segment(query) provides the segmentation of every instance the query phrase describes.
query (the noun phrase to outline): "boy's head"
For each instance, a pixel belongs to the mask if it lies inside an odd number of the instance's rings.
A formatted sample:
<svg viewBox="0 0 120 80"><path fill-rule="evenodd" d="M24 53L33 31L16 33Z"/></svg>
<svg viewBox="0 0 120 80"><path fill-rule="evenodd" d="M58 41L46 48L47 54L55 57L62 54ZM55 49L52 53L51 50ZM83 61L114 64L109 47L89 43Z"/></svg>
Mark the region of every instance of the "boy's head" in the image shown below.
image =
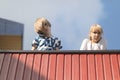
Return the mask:
<svg viewBox="0 0 120 80"><path fill-rule="evenodd" d="M90 27L89 36L90 40L95 43L99 42L102 37L103 30L100 25L96 24L95 24Z"/></svg>
<svg viewBox="0 0 120 80"><path fill-rule="evenodd" d="M51 34L51 25L49 21L47 19L43 18L39 18L35 21L34 26L35 32L39 33L37 34L42 34L46 36L50 36Z"/></svg>

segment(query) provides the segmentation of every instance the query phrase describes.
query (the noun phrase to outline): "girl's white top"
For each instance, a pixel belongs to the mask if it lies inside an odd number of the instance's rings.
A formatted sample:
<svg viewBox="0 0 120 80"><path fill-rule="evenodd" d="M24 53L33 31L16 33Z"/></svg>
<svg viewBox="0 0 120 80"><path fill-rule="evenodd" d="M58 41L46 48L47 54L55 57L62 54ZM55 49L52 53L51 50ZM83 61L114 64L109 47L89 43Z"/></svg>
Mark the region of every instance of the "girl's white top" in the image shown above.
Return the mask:
<svg viewBox="0 0 120 80"><path fill-rule="evenodd" d="M93 43L88 39L84 39L81 45L80 50L106 50L107 49L106 45L106 41L103 39L102 39L97 43Z"/></svg>

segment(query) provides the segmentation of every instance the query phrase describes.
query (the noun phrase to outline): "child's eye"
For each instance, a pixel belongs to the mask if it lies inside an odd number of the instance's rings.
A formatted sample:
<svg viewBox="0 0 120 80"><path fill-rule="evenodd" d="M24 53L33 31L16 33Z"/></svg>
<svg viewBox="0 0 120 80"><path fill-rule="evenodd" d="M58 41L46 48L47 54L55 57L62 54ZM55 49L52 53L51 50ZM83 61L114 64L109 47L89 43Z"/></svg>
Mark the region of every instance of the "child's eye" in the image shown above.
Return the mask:
<svg viewBox="0 0 120 80"><path fill-rule="evenodd" d="M43 24L46 26L47 26L47 23Z"/></svg>
<svg viewBox="0 0 120 80"><path fill-rule="evenodd" d="M100 32L92 32L95 34L100 34Z"/></svg>

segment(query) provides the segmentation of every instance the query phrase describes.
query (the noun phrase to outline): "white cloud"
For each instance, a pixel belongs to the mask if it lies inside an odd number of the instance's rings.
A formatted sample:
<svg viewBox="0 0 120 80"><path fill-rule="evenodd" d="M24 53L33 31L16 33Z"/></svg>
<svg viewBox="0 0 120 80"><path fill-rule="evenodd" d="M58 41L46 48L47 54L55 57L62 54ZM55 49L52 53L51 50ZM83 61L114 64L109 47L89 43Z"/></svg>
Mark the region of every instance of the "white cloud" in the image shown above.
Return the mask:
<svg viewBox="0 0 120 80"><path fill-rule="evenodd" d="M52 25L52 31L53 35L58 36L62 41L63 45L63 49L69 49L67 50L74 49L79 49L81 42L83 38L87 37L88 30L90 25L99 21L99 20L103 14L104 13L102 7L103 7L100 1L100 0L62 0L29 0L31 1L21 0L18 1L14 0L2 0L0 4L0 17L24 23L25 24L24 41L24 49L30 49L31 47L31 42L34 38L36 34L34 32L33 28L33 24L36 18L39 17L45 17L49 19Z"/></svg>

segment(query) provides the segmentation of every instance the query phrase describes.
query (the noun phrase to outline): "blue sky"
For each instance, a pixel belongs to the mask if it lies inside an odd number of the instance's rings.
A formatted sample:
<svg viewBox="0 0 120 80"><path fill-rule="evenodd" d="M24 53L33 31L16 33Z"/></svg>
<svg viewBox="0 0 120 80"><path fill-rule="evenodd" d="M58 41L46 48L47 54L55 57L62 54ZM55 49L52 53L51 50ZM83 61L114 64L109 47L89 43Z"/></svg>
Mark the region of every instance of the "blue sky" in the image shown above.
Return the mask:
<svg viewBox="0 0 120 80"><path fill-rule="evenodd" d="M120 49L120 44L119 46L120 42L119 44L120 38L119 34L120 36L119 31L120 33L120 25L119 27L120 23L120 4L119 6L120 0L111 0L113 1L106 0L102 0L103 6L104 4L105 18L102 19L98 22L103 26L104 30L104 34L106 39L107 39L108 45L107 44L109 50L110 49Z"/></svg>
<svg viewBox="0 0 120 80"><path fill-rule="evenodd" d="M40 17L44 17L48 19L51 22L52 26L52 34L55 36L59 37L60 40L61 38L63 49L61 50L79 50L81 44L83 39L88 37L88 34L89 28L92 24L97 23L101 25L104 31L104 35L103 36L107 41L107 45L108 49L119 49L120 47L119 43L120 39L119 35L120 29L120 11L119 6L120 0L29 0L29 2L25 0L18 0L20 1L14 0L0 0L0 18L2 18L10 20L19 22L24 24L24 30L23 49L26 50L30 50L32 41L37 35L34 31L33 25L36 18Z"/></svg>

